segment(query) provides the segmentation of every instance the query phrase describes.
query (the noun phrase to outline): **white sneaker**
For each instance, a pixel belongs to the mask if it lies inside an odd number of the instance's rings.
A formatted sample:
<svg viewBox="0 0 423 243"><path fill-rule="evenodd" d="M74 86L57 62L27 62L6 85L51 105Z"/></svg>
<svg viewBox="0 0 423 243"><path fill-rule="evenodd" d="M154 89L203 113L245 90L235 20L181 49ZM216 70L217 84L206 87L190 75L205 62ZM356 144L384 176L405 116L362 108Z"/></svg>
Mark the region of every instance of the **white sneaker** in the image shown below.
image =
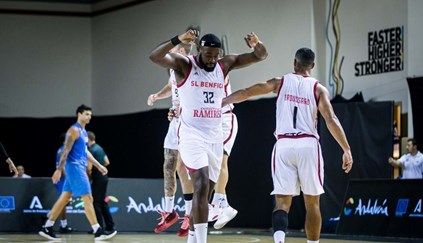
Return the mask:
<svg viewBox="0 0 423 243"><path fill-rule="evenodd" d="M214 205L210 204L209 205L208 222L216 221L220 216L222 213L222 209L221 209Z"/></svg>
<svg viewBox="0 0 423 243"><path fill-rule="evenodd" d="M227 207L222 209L222 213L221 214L214 225L215 230L216 229L220 229L222 228L231 220L237 215L238 211L230 206Z"/></svg>

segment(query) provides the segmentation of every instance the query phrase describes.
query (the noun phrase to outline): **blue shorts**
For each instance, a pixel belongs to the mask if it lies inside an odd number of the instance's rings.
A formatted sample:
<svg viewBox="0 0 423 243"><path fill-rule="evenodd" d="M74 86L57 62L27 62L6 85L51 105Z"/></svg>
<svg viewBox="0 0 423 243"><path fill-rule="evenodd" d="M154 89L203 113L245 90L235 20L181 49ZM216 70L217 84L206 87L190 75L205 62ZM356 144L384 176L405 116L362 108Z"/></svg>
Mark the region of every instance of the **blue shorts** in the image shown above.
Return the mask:
<svg viewBox="0 0 423 243"><path fill-rule="evenodd" d="M65 167L66 175L66 179L63 187L63 191L72 193L73 197L77 197L89 194L91 194L91 188L89 180L86 169L86 166L76 162L75 163L67 162Z"/></svg>
<svg viewBox="0 0 423 243"><path fill-rule="evenodd" d="M60 196L63 190L64 185L66 177L64 176L62 176L60 180L55 184L54 184L56 188L58 195Z"/></svg>

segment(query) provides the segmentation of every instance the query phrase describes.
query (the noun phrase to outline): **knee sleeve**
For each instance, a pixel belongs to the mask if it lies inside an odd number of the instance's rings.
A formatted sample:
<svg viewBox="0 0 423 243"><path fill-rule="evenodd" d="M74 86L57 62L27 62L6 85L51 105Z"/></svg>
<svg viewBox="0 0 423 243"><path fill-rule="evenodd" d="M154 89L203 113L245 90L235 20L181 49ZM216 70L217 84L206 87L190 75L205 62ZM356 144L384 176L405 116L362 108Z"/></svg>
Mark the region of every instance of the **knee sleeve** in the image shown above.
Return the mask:
<svg viewBox="0 0 423 243"><path fill-rule="evenodd" d="M282 210L276 210L278 211L274 211L272 215L272 220L273 230L274 232L279 231L281 231L286 232L286 231L288 224L288 213Z"/></svg>

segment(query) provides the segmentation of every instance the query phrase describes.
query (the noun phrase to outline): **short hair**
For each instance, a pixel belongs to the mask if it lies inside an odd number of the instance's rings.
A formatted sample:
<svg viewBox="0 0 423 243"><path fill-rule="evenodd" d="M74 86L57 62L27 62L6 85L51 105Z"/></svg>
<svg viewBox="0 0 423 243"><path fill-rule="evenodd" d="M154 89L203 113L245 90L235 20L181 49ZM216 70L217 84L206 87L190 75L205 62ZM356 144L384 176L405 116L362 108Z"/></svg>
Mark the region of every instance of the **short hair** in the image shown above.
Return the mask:
<svg viewBox="0 0 423 243"><path fill-rule="evenodd" d="M212 47L221 48L222 46L221 41L216 35L212 34L205 34L200 40L199 45L201 46Z"/></svg>
<svg viewBox="0 0 423 243"><path fill-rule="evenodd" d="M315 59L315 54L311 49L307 48L301 48L296 51L295 58L299 67L305 69L309 69L311 64L313 64Z"/></svg>
<svg viewBox="0 0 423 243"><path fill-rule="evenodd" d="M86 105L83 104L79 106L76 111L76 116L78 113L82 113L81 114L85 111L90 111L92 110L91 107L86 106Z"/></svg>
<svg viewBox="0 0 423 243"><path fill-rule="evenodd" d="M413 138L408 139L407 141L412 143L414 145L412 146L417 146L417 140Z"/></svg>
<svg viewBox="0 0 423 243"><path fill-rule="evenodd" d="M192 49L193 44L189 44L181 43L180 44L179 43L177 47L178 49L180 48L184 48L184 49L187 54L191 54L190 53Z"/></svg>
<svg viewBox="0 0 423 243"><path fill-rule="evenodd" d="M94 141L96 140L96 136L95 135L92 131L88 131L87 134L88 134L88 138L89 140Z"/></svg>

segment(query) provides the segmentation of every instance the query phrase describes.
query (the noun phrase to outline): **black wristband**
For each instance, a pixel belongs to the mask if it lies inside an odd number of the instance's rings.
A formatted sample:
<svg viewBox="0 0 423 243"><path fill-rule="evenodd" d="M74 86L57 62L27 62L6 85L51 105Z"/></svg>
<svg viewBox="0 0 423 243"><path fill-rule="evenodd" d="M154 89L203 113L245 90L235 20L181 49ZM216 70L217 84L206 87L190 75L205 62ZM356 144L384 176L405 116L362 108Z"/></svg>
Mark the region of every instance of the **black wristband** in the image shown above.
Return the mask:
<svg viewBox="0 0 423 243"><path fill-rule="evenodd" d="M176 37L171 38L171 40L170 40L173 45L176 46L181 43L181 42L178 37L178 35L174 36Z"/></svg>

